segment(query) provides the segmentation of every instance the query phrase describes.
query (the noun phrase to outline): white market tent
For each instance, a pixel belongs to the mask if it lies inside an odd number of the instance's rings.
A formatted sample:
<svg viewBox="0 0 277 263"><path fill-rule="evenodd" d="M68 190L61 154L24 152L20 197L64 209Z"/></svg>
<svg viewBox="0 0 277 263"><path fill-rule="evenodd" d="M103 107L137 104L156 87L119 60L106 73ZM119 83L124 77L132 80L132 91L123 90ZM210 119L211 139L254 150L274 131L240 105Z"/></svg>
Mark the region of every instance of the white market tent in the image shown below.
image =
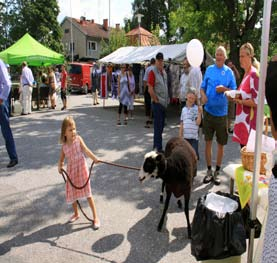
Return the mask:
<svg viewBox="0 0 277 263"><path fill-rule="evenodd" d="M171 58L172 61L177 62L182 62L186 54L187 42L182 44L163 45L153 46L143 46L137 47L133 46L123 47L120 48L103 58L98 61L104 63L123 64L127 63L129 64L138 63L142 63L146 61L150 61L154 57L155 59L156 54L159 52L163 53L165 62ZM207 53L207 61L206 61L208 65L213 63L213 58Z"/></svg>

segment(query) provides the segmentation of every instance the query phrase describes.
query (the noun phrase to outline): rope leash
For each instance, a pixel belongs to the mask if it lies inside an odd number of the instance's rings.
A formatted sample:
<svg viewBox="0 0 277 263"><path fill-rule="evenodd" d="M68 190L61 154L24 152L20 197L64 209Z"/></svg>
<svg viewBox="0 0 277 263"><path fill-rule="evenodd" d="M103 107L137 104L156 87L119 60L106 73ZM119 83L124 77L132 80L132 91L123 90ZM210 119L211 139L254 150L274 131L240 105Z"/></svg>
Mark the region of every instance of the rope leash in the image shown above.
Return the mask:
<svg viewBox="0 0 277 263"><path fill-rule="evenodd" d="M99 160L99 162L105 164L114 166L123 168L128 169L135 170L139 171L140 169L140 168L129 166L122 165L110 162Z"/></svg>
<svg viewBox="0 0 277 263"><path fill-rule="evenodd" d="M60 170L62 171L61 175L62 174L65 184L67 179L68 180L72 187L79 190L83 189L88 183L90 179L92 174L92 170L94 165L94 162L92 162L92 163L89 170L89 176L87 180L86 181L83 186L76 186L72 181L67 173L64 169ZM127 166L114 163L105 161L99 160L99 162L105 164L110 165L127 169L135 170L139 171L140 169L136 167ZM82 213L88 221L92 222L93 224L94 220L90 218L89 218L85 212L82 208L81 205L78 200L76 202Z"/></svg>
<svg viewBox="0 0 277 263"><path fill-rule="evenodd" d="M63 168L62 170L62 174L65 184L66 182L66 177L67 179L73 188L80 189L78 190L85 188L88 183L92 174L92 170L94 163L95 162L92 162L89 172L89 176L87 180L83 186L78 186L74 185L67 173ZM93 224L94 222L94 220L88 217L84 210L82 209L81 205L78 200L76 200L77 204L80 209L82 213L88 221L92 222Z"/></svg>

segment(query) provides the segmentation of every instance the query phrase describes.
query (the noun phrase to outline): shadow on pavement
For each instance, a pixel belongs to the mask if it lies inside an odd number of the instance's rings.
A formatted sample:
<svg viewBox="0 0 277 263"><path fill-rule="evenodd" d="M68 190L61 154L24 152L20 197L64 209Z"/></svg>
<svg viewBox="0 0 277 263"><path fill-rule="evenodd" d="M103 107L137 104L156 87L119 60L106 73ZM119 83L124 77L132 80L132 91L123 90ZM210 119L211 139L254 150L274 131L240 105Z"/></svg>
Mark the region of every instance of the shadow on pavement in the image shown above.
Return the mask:
<svg viewBox="0 0 277 263"><path fill-rule="evenodd" d="M85 229L91 228L91 224L81 227L77 228L73 228L71 224L65 223L67 224L62 224L58 223L60 224L55 224L41 229L29 235L24 236L24 232L17 235L11 239L4 242L0 244L0 255L3 255L9 252L12 248L17 247L19 247L38 242L47 243L51 245L52 246L56 246L56 241L61 237L70 234L77 231L81 231Z"/></svg>
<svg viewBox="0 0 277 263"><path fill-rule="evenodd" d="M149 208L146 204L151 204L150 210L145 217L140 220L134 225L130 228L127 234L127 239L130 243L131 246L130 251L128 256L124 262L127 263L135 262L138 263L153 263L158 262L169 252L174 252L179 251L186 247L190 242L190 241L187 237L186 227L182 227L177 229L173 229L172 234L175 238L171 241L169 237L171 235L166 228L167 217L166 216L163 228L161 232L158 232L157 229L158 224L161 214L160 206L157 199L157 205L152 206L155 201L148 200L144 200L140 202L137 206L138 209L145 209Z"/></svg>

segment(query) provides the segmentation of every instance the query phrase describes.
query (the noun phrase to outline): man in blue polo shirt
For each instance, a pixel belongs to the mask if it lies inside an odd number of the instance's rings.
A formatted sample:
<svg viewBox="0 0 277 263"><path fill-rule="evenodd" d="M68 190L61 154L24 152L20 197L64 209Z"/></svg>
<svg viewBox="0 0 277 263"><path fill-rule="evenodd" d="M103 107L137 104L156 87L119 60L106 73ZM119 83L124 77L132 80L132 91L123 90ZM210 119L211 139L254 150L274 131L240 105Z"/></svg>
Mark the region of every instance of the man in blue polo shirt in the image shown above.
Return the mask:
<svg viewBox="0 0 277 263"><path fill-rule="evenodd" d="M201 100L202 104L205 104L203 114L203 130L205 137L206 145L205 150L205 154L207 166L207 173L202 183L208 183L212 181L218 186L220 183L219 172L220 170L224 152L224 145L226 145L228 140L227 124L228 106L228 102L227 98L224 94L225 91L230 90L234 90L237 88L235 78L231 69L224 64L227 57L225 48L223 46L219 46L216 51L215 56L216 61L215 64L208 67L205 73L203 81L201 85ZM213 174L212 169L212 142L214 134L216 134L217 146L216 168Z"/></svg>

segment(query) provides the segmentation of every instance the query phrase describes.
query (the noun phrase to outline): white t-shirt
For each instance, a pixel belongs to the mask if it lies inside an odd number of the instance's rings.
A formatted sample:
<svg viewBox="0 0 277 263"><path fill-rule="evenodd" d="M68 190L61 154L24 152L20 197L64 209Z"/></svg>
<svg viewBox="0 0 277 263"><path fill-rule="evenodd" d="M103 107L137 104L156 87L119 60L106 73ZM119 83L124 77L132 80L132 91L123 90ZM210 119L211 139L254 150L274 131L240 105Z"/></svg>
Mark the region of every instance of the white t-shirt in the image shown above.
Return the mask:
<svg viewBox="0 0 277 263"><path fill-rule="evenodd" d="M194 139L198 140L198 133L199 127L196 123L196 120L198 116L198 107L197 105L193 105L193 106L189 108L188 106L183 107L180 119L181 122L183 122L183 138L186 139Z"/></svg>
<svg viewBox="0 0 277 263"><path fill-rule="evenodd" d="M151 65L147 67L145 71L144 78L143 76L143 81L146 81L148 84L148 78L149 72L153 69L153 65Z"/></svg>

